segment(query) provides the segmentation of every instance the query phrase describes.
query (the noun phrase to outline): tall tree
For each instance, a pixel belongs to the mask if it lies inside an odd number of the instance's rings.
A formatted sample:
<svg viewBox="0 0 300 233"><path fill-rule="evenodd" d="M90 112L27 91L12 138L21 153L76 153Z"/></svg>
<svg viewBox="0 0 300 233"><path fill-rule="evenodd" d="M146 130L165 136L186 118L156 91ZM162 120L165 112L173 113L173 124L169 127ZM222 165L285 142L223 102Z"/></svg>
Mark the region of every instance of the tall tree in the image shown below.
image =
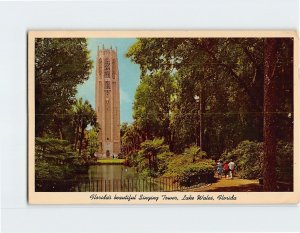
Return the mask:
<svg viewBox="0 0 300 233"><path fill-rule="evenodd" d="M121 134L122 148L122 152L126 157L131 153L137 151L139 148L140 150L140 145L142 141L142 137L141 132L137 126L137 125L132 124L128 125L127 123L123 123L121 126Z"/></svg>
<svg viewBox="0 0 300 233"><path fill-rule="evenodd" d="M85 131L88 126L96 126L96 114L90 103L87 100L85 101L81 98L76 101L76 102L73 106L73 111L75 127L75 136L74 149L79 151L79 155L81 155L82 148L84 136L85 136ZM79 141L79 146L77 147L78 143Z"/></svg>
<svg viewBox="0 0 300 233"><path fill-rule="evenodd" d="M175 94L176 100L171 111L171 132L174 132L175 150L179 151L190 144L200 140L200 130L204 142L202 147L210 153L217 156L227 147L234 147L243 137L262 140L261 128L263 119L254 114L245 114L249 112L260 112L262 108L262 101L258 100L261 92L256 90L263 87L257 83L262 83L261 68L261 39L247 39L241 40L226 38L215 39L211 38L160 38L156 39L150 38L143 38L130 48L127 54L133 61L140 65L143 74L154 74L158 71L162 71L177 74L176 82L178 87ZM201 102L201 119L198 113L199 105L195 101L194 96L202 94ZM202 123L198 123L200 119Z"/></svg>
<svg viewBox="0 0 300 233"><path fill-rule="evenodd" d="M75 101L75 95L77 91L77 85L82 83L88 79L92 66L92 62L87 45L87 40L84 38L37 38L35 42L35 102L36 124L36 136L43 136L48 135L55 137L63 138L64 137L63 133L64 117Z"/></svg>
<svg viewBox="0 0 300 233"><path fill-rule="evenodd" d="M88 141L87 149L88 155L92 157L98 151L99 147L98 130L98 128L96 127L91 128L93 129L88 130L86 134L87 136L87 143Z"/></svg>
<svg viewBox="0 0 300 233"><path fill-rule="evenodd" d="M210 155L217 159L225 150L231 150L244 140L252 140L263 141L263 112L264 90L264 38L141 38L129 49L127 55L134 62L139 64L142 72L141 79L146 75L152 78L154 73L161 72L170 73L175 76L176 90L174 94L175 100L171 107L170 130L172 134L176 152L183 152L184 148L199 140L200 131L199 116L198 110L200 105L195 102L194 96L202 94L201 103L202 121L203 149ZM293 119L292 115L293 107L293 42L291 38L283 38L279 46L278 56L279 58L277 74L279 84L277 90L281 97L277 107L281 113L276 130L277 136L282 140L292 141L293 133ZM153 136L162 137L156 131ZM152 101L149 110L153 107Z"/></svg>
<svg viewBox="0 0 300 233"><path fill-rule="evenodd" d="M265 38L264 61L264 129L263 127L264 135L264 152L263 167L263 171L264 191L275 191L276 189L276 150L277 143L276 136L276 113L278 104L277 102L276 83L277 85L276 72L276 67L278 54L279 40L281 39L275 38Z"/></svg>
<svg viewBox="0 0 300 233"><path fill-rule="evenodd" d="M167 143L171 143L171 132L170 128L171 118L171 110L174 99L175 87L174 76L171 75L165 72L157 72L150 75L143 76L141 81L136 91L135 95L135 99L133 109L133 116L135 120L137 125L145 135L145 139L153 139L154 136L160 137L164 137Z"/></svg>
<svg viewBox="0 0 300 233"><path fill-rule="evenodd" d="M148 170L149 171L147 175L150 175L151 177L155 177L159 171L159 155L164 154L164 153L169 151L169 146L164 144L164 139L160 138L155 138L152 140L148 140L144 141L141 145L141 149L139 152L140 166L143 170L146 166Z"/></svg>

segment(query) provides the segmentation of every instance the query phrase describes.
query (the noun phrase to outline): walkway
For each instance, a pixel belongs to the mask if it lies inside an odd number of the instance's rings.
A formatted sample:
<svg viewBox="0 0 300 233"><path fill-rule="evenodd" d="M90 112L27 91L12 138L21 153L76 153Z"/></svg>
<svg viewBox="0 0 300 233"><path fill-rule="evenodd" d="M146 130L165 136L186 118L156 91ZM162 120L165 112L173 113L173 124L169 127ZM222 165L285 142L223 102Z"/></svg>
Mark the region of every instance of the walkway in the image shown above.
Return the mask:
<svg viewBox="0 0 300 233"><path fill-rule="evenodd" d="M230 180L224 178L217 180L217 182L209 185L189 190L189 191L194 192L258 192L262 191L262 188L259 184L258 180L251 180L235 178L231 180Z"/></svg>

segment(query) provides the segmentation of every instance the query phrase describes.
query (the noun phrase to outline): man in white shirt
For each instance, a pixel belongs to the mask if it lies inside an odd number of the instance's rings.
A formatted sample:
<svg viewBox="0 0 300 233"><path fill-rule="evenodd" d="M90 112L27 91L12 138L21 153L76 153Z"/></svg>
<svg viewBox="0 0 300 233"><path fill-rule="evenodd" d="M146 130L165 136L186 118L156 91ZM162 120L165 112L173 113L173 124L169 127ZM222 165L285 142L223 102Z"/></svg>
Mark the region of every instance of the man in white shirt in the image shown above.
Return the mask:
<svg viewBox="0 0 300 233"><path fill-rule="evenodd" d="M235 166L235 164L232 159L228 165L229 167L229 178L232 179L233 179L233 175Z"/></svg>

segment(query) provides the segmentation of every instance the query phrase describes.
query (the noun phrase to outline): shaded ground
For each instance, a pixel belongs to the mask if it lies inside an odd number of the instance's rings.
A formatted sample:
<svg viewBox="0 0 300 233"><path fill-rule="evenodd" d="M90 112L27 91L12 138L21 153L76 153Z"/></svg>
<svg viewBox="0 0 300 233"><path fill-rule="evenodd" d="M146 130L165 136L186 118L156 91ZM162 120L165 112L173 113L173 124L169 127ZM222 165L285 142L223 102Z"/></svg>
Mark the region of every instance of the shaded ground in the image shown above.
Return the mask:
<svg viewBox="0 0 300 233"><path fill-rule="evenodd" d="M258 180L250 180L235 178L231 180L228 180L224 178L220 179L219 178L216 182L206 186L192 189L188 191L201 192L258 192L262 191L262 186L260 185L259 184Z"/></svg>

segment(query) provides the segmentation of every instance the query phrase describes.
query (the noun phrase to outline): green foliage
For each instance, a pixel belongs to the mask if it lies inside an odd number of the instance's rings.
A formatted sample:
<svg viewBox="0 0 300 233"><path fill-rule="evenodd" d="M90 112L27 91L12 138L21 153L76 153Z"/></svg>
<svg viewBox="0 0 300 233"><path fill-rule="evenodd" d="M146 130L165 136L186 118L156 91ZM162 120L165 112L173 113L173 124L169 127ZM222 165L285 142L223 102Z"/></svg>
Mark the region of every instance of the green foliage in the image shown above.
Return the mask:
<svg viewBox="0 0 300 233"><path fill-rule="evenodd" d="M121 140L122 148L121 146L122 156L125 157L135 152L140 148L140 144L142 141L142 136L139 129L136 124L131 125L127 124L122 124L121 127Z"/></svg>
<svg viewBox="0 0 300 233"><path fill-rule="evenodd" d="M37 137L35 140L36 155L39 156L46 155L44 154L50 153L48 154L63 153L70 150L69 149L68 147L69 145L68 141L54 138L41 138Z"/></svg>
<svg viewBox="0 0 300 233"><path fill-rule="evenodd" d="M96 152L97 152L99 147L98 132L96 128L93 128L89 130L86 135L87 139L87 144L88 142L87 149L86 149L90 157L93 157Z"/></svg>
<svg viewBox="0 0 300 233"><path fill-rule="evenodd" d="M193 145L189 147L184 150L184 154L187 156L192 157L194 163L195 162L197 157L199 159L203 159L207 158L207 156L206 152L202 151L201 152L201 148L195 145Z"/></svg>
<svg viewBox="0 0 300 233"><path fill-rule="evenodd" d="M126 55L141 68L141 83L136 93L135 112L135 121L141 128L146 138L163 137L170 146L171 151L181 154L185 148L193 143L200 142L201 134L201 149L207 152L213 159L218 159L223 152L223 159L234 159L243 178L256 178L261 176L262 168L262 144L254 141L263 141L263 129L268 123L261 114L264 110L264 105L273 106L270 112L278 111L269 129L264 131L275 134L265 140L265 147L270 140L268 151L275 151L276 144L271 142L276 135L277 139L292 143L293 139L293 44L292 38L278 39L272 39L274 43L270 50L265 38L140 38L128 51ZM276 167L279 180L292 179L292 146L282 147L279 142L276 155L277 163ZM164 102L164 93L159 93L155 74L172 74L174 87L171 99L171 105L165 108L160 104ZM190 163L195 163L199 152L198 147L190 147L184 151L185 159L190 158ZM180 156L169 163L167 173L176 173L175 163L185 166ZM277 80L264 97L264 91L270 82L264 82L264 76L268 73L272 73L270 80ZM274 169L266 166L276 160L272 153L263 168L269 171L271 181ZM167 118L167 127L162 127L163 117L158 114L161 109L169 113ZM280 101L270 98L266 100L272 92L280 97ZM197 104L194 98L196 95L201 96ZM273 55L269 56L263 51L268 51ZM151 93L155 93L152 97Z"/></svg>
<svg viewBox="0 0 300 233"><path fill-rule="evenodd" d="M257 179L262 177L262 171L263 149L263 143L259 142L247 141L242 141L236 148L231 151L223 153L221 158L225 161L233 160L236 164L238 173L242 178L251 179ZM277 179L281 181L286 181L293 182L293 147L291 143L280 141L277 146L277 159L276 163Z"/></svg>
<svg viewBox="0 0 300 233"><path fill-rule="evenodd" d="M222 157L223 161L228 161L233 160L236 164L236 166L238 170L239 175L243 178L248 179L256 179L262 176L262 164L263 148L263 144L258 142L248 141L249 140L241 142L235 149L231 150L233 151L223 153Z"/></svg>
<svg viewBox="0 0 300 233"><path fill-rule="evenodd" d="M90 53L87 47L87 40L83 38L37 38L35 42L35 118L36 151L35 153L36 163L36 179L61 179L71 177L75 172L86 171L85 162L81 156L77 156L77 142L79 142L79 155L80 155L84 146L87 151L83 152L85 158L87 154L91 154L95 149L93 142L88 143L89 140L93 140L93 136L89 135L85 138L85 131L88 125L95 126L95 113L90 104L80 99L76 101L77 86L87 80L90 74L92 66L92 61L90 58Z"/></svg>
<svg viewBox="0 0 300 233"><path fill-rule="evenodd" d="M174 100L175 86L175 78L168 73L159 71L149 75L142 76L141 81L139 85L136 90L134 103L133 108L133 116L135 120L135 123L140 130L144 133L147 138L160 137L164 137L167 143L169 143L171 139L170 122L171 122L170 115L172 104Z"/></svg>
<svg viewBox="0 0 300 233"><path fill-rule="evenodd" d="M73 145L68 141L55 138L41 137L37 137L35 140L35 174L37 181L37 187L43 190L43 180L60 180L74 178L74 175L79 173L86 172L88 163L98 149L97 128L92 128L86 133L86 129L88 125L96 125L96 118L95 113L91 106L87 101L83 103L82 99L79 99L74 107L68 116L72 116L74 127L72 128L76 139ZM85 148L84 153L81 152L84 146ZM76 150L78 143L79 151Z"/></svg>
<svg viewBox="0 0 300 233"><path fill-rule="evenodd" d="M163 152L162 152L157 155L158 161L157 167L157 171L158 175L160 175L164 174L167 170L167 162L166 162L169 157L173 156L173 153L168 150Z"/></svg>
<svg viewBox="0 0 300 233"><path fill-rule="evenodd" d="M88 79L92 66L92 61L90 58L89 50L87 48L87 40L83 38L37 38L35 42L35 113L36 119L35 127L37 137L48 135L62 139L68 137L72 137L69 131L71 128L71 120L69 117L69 111L72 105L75 101L75 95L77 91L77 85L82 83ZM71 138L66 138L70 141L71 141Z"/></svg>
<svg viewBox="0 0 300 233"><path fill-rule="evenodd" d="M128 153L126 157L125 164L129 166L138 167L138 151L134 151L136 152L130 152L129 155Z"/></svg>
<svg viewBox="0 0 300 233"><path fill-rule="evenodd" d="M178 176L179 172L179 169L189 164L193 164L192 159L192 157L184 155L185 154L177 154L179 155L174 155L169 157L166 162L167 164L167 170L165 174L167 176ZM199 161L195 162L198 163Z"/></svg>
<svg viewBox="0 0 300 233"><path fill-rule="evenodd" d="M194 162L192 157L186 154L173 154L173 155L166 158L167 168L167 170L165 174L167 176L176 176L179 174L179 170L183 167L194 164L199 166L204 163L205 164L214 164L214 161L210 159L199 159Z"/></svg>
<svg viewBox="0 0 300 233"><path fill-rule="evenodd" d="M156 156L160 153L165 152L169 150L168 145L164 144L164 139L162 138L155 138L152 140L148 140L144 141L141 145L141 149L142 149L139 153L143 154L146 158L147 158L151 157Z"/></svg>
<svg viewBox="0 0 300 233"><path fill-rule="evenodd" d="M79 155L81 155L81 153L85 136L85 131L88 126L95 126L95 130L97 130L98 126L96 120L96 113L89 102L87 100L85 101L84 102L82 98L79 98L73 106L72 105L71 113L73 117L73 121L75 137L74 142L74 149L79 151ZM96 146L98 145L94 143L97 137L96 132L89 136L93 136L89 138L94 140L94 142L90 142L93 143L95 147ZM91 149L94 150L95 148Z"/></svg>
<svg viewBox="0 0 300 233"><path fill-rule="evenodd" d="M201 183L212 183L214 180L214 166L211 164L206 163L203 163L199 164L190 164L183 167L179 170L179 182L181 186L185 186L187 187Z"/></svg>
<svg viewBox="0 0 300 233"><path fill-rule="evenodd" d="M164 176L178 177L180 184L184 186L188 186L195 185L201 183L209 183L213 181L214 173L215 167L214 169L215 164L213 160L207 159L199 159L193 162L193 157L189 154L181 154L177 155L173 155L166 158L166 162L167 166ZM194 146L192 150L196 149Z"/></svg>
<svg viewBox="0 0 300 233"><path fill-rule="evenodd" d="M239 143L244 140L263 141L262 129L263 125L261 114L255 114L263 111L264 40L260 38L141 38L127 51L127 57L140 66L142 71L140 88L137 92L136 99L136 111L135 120L146 132L150 132L152 137L160 137L164 136L172 151L182 153L184 148L199 140L199 103L195 102L194 96L199 94L201 88L202 92L201 100L203 125L203 150L216 159L226 150L231 150ZM292 141L293 119L289 115L293 110L293 76L292 72L293 66L293 48L291 39L282 39L279 46L278 67L276 74L280 83L277 90L281 97L277 111L288 113L279 115L276 126L280 140ZM155 75L159 73L172 74L173 80L171 84L166 81L170 87L175 86L172 95L170 108L161 108L170 112L168 118L158 117L156 107L164 102L164 96L155 85L157 81ZM168 119L168 128L161 127L163 119ZM170 140L160 130L171 134ZM155 89L151 89L152 85Z"/></svg>
<svg viewBox="0 0 300 233"><path fill-rule="evenodd" d="M166 164L165 162L167 157L172 155L169 151L169 146L164 144L164 139L160 138L155 138L152 140L148 140L144 141L141 145L141 150L139 150L138 155L136 160L138 165L138 169L141 174L145 176L157 177L158 176L164 173L164 172L166 168Z"/></svg>
<svg viewBox="0 0 300 233"><path fill-rule="evenodd" d="M72 150L70 145L67 141L53 138L36 138L35 143L35 177L37 181L41 185L38 180L58 180L72 178L74 174L86 171L86 167L82 158L77 156Z"/></svg>
<svg viewBox="0 0 300 233"><path fill-rule="evenodd" d="M35 168L35 176L37 180L60 180L66 178L66 174L69 172L68 165L62 166L47 162L42 160L42 161L37 162Z"/></svg>

